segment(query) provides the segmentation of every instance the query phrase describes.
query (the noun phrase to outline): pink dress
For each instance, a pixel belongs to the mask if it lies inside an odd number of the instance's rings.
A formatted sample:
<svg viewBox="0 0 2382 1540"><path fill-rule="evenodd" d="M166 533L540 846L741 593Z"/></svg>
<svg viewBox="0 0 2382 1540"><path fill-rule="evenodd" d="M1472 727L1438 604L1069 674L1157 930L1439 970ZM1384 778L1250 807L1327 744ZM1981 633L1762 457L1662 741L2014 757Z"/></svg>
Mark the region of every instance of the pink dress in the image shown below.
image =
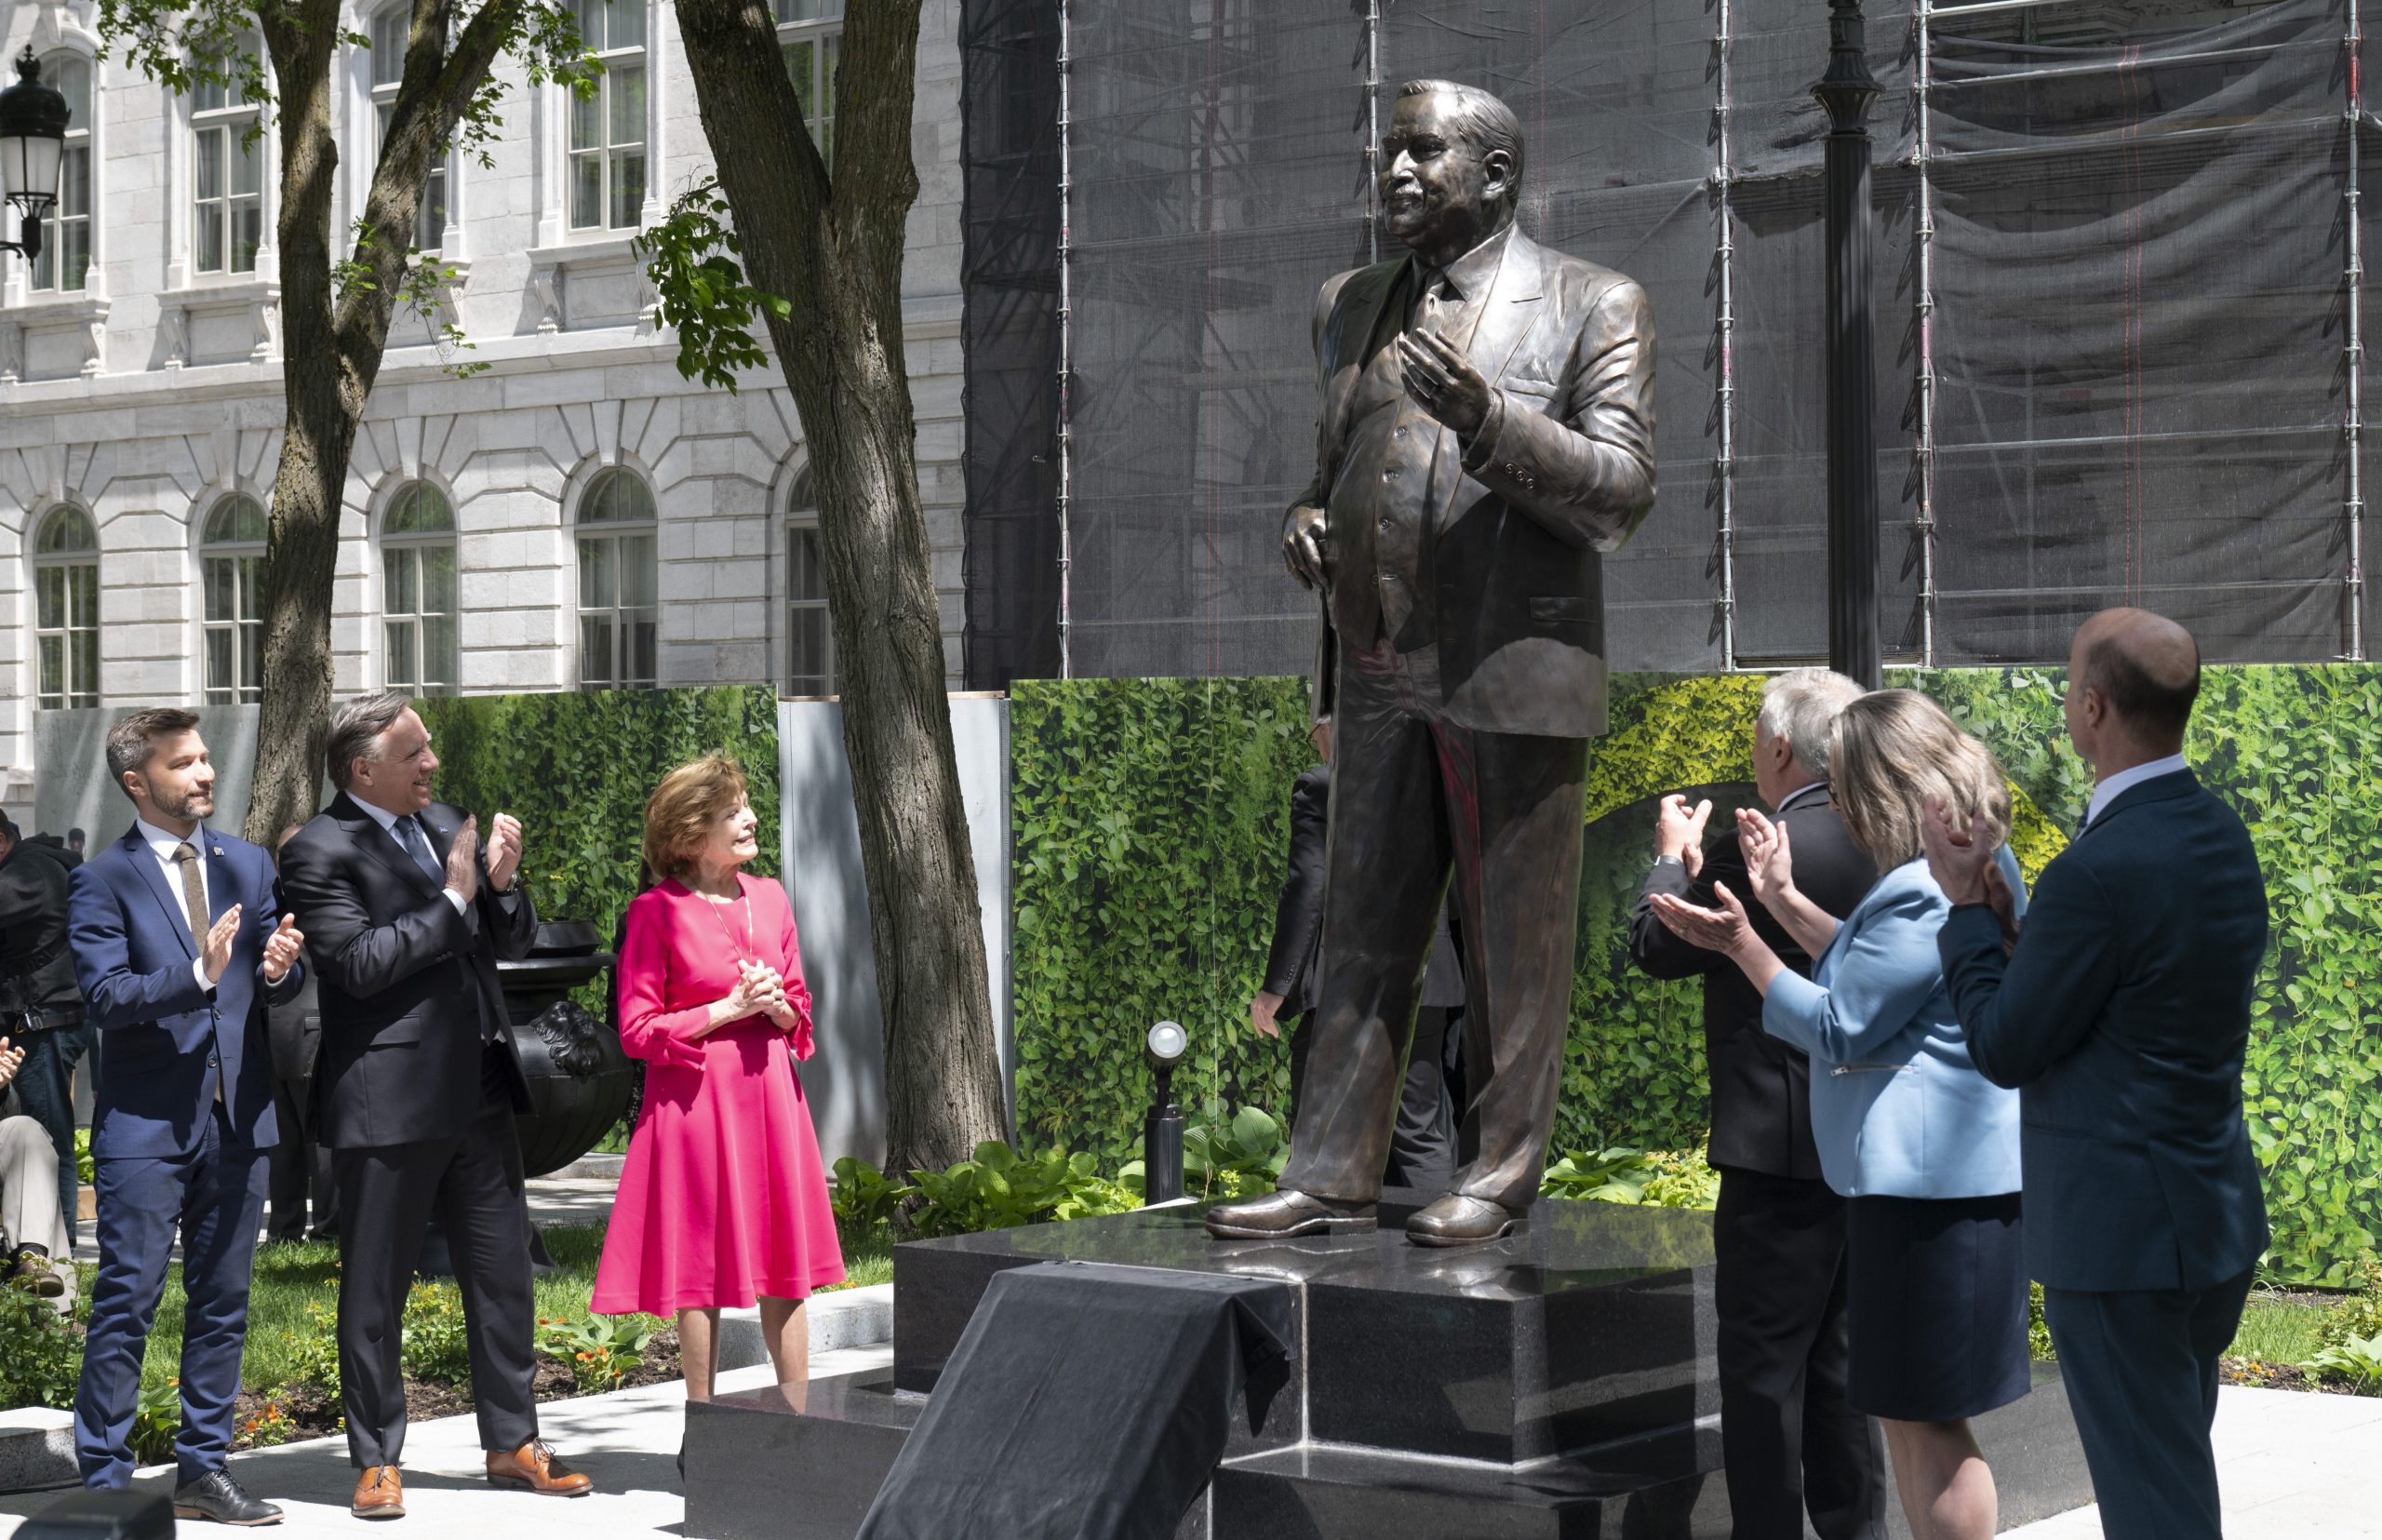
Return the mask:
<svg viewBox="0 0 2382 1540"><path fill-rule="evenodd" d="M617 978L622 1047L648 1065L643 1105L628 1148L590 1306L605 1314L750 1306L760 1294L797 1300L845 1277L820 1150L794 1064L813 1052L810 996L802 978L794 918L779 883L740 875L743 899L721 906L671 879L639 894L630 905ZM734 990L740 955L777 968L799 1019L790 1034L761 1014L740 1020L700 1037L710 1004Z"/></svg>

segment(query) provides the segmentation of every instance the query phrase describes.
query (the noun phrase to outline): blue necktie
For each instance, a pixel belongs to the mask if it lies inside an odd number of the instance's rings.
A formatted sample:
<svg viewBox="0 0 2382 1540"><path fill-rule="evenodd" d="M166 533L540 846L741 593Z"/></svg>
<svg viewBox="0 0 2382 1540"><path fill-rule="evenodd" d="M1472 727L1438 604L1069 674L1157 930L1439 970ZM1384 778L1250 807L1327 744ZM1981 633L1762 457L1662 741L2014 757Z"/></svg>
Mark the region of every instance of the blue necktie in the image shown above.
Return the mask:
<svg viewBox="0 0 2382 1540"><path fill-rule="evenodd" d="M419 822L414 816L403 816L395 821L393 827L401 845L428 877L443 881L443 870L433 851Z"/></svg>

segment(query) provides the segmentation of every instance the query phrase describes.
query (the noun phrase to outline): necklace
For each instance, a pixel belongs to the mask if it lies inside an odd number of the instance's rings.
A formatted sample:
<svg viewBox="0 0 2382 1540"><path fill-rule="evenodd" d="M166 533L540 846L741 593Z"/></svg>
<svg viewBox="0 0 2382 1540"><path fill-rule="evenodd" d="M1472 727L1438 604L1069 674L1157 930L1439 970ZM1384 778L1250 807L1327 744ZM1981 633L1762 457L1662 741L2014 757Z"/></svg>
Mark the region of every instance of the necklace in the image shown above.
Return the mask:
<svg viewBox="0 0 2382 1540"><path fill-rule="evenodd" d="M737 959L746 962L757 962L752 940L753 928L748 896L743 892L740 880L738 900L722 900L705 892L703 896ZM726 917L726 910L735 904L743 905L744 936L742 943L729 929Z"/></svg>

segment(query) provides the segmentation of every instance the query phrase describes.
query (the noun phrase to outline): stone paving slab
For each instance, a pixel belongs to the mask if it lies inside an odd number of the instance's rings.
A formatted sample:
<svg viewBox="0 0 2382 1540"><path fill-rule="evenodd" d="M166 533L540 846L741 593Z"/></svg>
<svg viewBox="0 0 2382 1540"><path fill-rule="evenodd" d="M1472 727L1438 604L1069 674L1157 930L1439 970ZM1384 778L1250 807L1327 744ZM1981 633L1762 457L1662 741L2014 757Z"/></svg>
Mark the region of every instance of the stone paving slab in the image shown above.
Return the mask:
<svg viewBox="0 0 2382 1540"><path fill-rule="evenodd" d="M408 1430L404 1464L408 1517L391 1525L354 1520L345 1507L355 1482L342 1437L234 1455L233 1472L252 1493L283 1506L286 1520L267 1532L282 1540L359 1540L370 1534L392 1540L569 1540L643 1534L676 1535L684 1516L683 1491L674 1464L683 1428L682 1382L541 1405L542 1432L568 1461L590 1473L598 1490L590 1497L566 1500L490 1488L484 1479L475 1418L468 1413L418 1425ZM890 1366L890 1346L823 1354L812 1360L813 1374L822 1377ZM12 1533L25 1517L56 1500L55 1493L0 1495L0 1538ZM723 1373L718 1384L722 1392L760 1388L771 1382L765 1367ZM171 1491L170 1466L142 1472L136 1484ZM213 1525L182 1525L184 1534L211 1533Z"/></svg>

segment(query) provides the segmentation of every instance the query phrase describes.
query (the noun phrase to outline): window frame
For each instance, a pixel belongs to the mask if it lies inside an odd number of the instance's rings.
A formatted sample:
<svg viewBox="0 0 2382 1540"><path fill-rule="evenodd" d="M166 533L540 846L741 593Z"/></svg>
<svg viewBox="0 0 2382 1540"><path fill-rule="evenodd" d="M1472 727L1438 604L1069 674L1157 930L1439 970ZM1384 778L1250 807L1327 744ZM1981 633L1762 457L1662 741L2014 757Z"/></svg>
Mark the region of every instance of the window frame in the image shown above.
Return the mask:
<svg viewBox="0 0 2382 1540"><path fill-rule="evenodd" d="M368 142L364 174L367 192L380 161L385 138L386 121L401 87L406 42L409 39L410 0L394 0L369 15L366 68ZM432 160L418 208L413 246L426 254L443 254L446 230L453 222L454 157L451 144L447 152ZM396 33L395 74L384 82L381 77L382 24L394 20L401 24Z"/></svg>
<svg viewBox="0 0 2382 1540"><path fill-rule="evenodd" d="M811 44L809 94L814 109L805 114L805 125L824 163L833 164L834 85L840 60L840 42L845 29L844 0L772 0L772 13L777 19L776 32L783 63L799 96L805 92L805 83L795 77L795 48L806 43ZM788 15L799 10L817 10L817 16Z"/></svg>
<svg viewBox="0 0 2382 1540"><path fill-rule="evenodd" d="M783 581L781 603L785 622L785 644L782 650L780 676L783 694L796 697L831 697L838 694L837 660L830 604L822 575L816 595L796 595L797 573L795 553L796 535L806 533L812 537L813 551L805 565L816 570L816 542L820 518L813 478L808 466L793 476L778 521L783 556ZM823 650L822 666L815 669L797 666L809 661L796 655L801 644L799 617L815 613L823 619L820 630Z"/></svg>
<svg viewBox="0 0 2382 1540"><path fill-rule="evenodd" d="M261 700L263 632L261 581L267 541L263 536L215 539L210 532L217 520L244 505L254 510L260 525L270 530L266 504L249 493L234 490L212 500L198 526L201 646L198 653L201 701L207 705L259 703ZM219 564L228 565L232 614L221 617L210 612ZM233 675L230 683L216 684L214 637L229 637L225 661ZM248 683L251 656L254 663L254 684Z"/></svg>
<svg viewBox="0 0 2382 1540"><path fill-rule="evenodd" d="M61 502L51 506L34 525L34 537L28 544L33 602L34 705L36 710L86 709L100 706L102 698L99 688L100 590L99 581L100 544L95 517L78 503ZM42 549L61 520L79 520L88 543L50 550ZM58 624L46 623L43 608L46 587L51 573L61 573ZM75 623L76 571L87 571L89 609L87 623ZM60 688L52 690L46 672L47 644L57 642Z"/></svg>
<svg viewBox="0 0 2382 1540"><path fill-rule="evenodd" d="M585 36L585 19L591 12L606 17L603 47L588 37L587 47L604 65L589 99L563 88L562 150L564 161L561 183L564 228L575 235L603 234L643 228L645 205L652 194L653 162L651 18L645 0L573 0ZM627 70L634 67L637 85L636 141L614 140L620 110L615 93ZM591 222L580 221L581 164L590 159L596 167L595 192L596 219ZM635 43L613 45L611 17L630 13L637 18L638 33ZM624 187L619 167L632 155L637 166L634 203L622 221ZM583 146L579 142L582 122L593 124L596 141Z"/></svg>
<svg viewBox="0 0 2382 1540"><path fill-rule="evenodd" d="M575 501L572 520L575 571L575 616L580 625L576 662L581 690L649 689L659 685L659 509L649 479L626 464L611 464L594 472ZM642 517L587 516L615 487L634 487L642 502ZM640 541L648 569L649 602L641 605L623 602L623 576ZM611 595L605 602L590 604L591 545L606 545ZM603 676L591 675L589 622L600 619L606 625L609 656ZM640 624L650 627L649 668L636 672L631 628Z"/></svg>
<svg viewBox="0 0 2382 1540"><path fill-rule="evenodd" d="M460 543L454 504L446 489L430 480L418 478L402 483L385 503L380 521L381 663L384 688L421 696L452 696L460 693ZM446 520L444 529L395 530L391 527L409 503L426 493L436 499ZM424 553L440 551L448 556L449 610L427 609L430 585L423 566ZM432 679L428 621L443 616L448 627L445 678ZM410 570L414 598L411 609L396 609L390 601L390 583L401 568ZM399 646L391 634L399 624L408 627L408 673L403 678L393 663Z"/></svg>
<svg viewBox="0 0 2382 1540"><path fill-rule="evenodd" d="M269 154L270 135L263 132L262 106L245 100L237 75L221 85L201 85L187 97L191 172L188 191L191 220L190 272L205 276L229 278L253 277L260 271L261 255L271 245L268 196L273 179ZM253 204L256 214L256 241L248 252L248 266L234 265L237 218L242 207ZM209 134L221 134L221 163L217 168L219 193L212 198L203 195ZM251 194L234 190L234 169L243 161L255 167L256 188ZM217 267L206 266L205 230L215 222L221 244ZM252 38L239 51L252 55L259 51Z"/></svg>
<svg viewBox="0 0 2382 1540"><path fill-rule="evenodd" d="M89 272L96 264L95 240L98 224L91 212L97 200L96 176L100 163L97 152L96 108L99 98L99 60L78 47L64 46L52 49L41 60L44 84L57 87L56 65L70 60L85 71L85 110L71 116L61 153L59 199L45 217L43 250L28 266L28 288L33 293L74 294L87 292ZM83 270L71 286L59 281L66 226L81 226ZM74 184L72 167L78 154L82 159L82 212L67 212L68 194Z"/></svg>

